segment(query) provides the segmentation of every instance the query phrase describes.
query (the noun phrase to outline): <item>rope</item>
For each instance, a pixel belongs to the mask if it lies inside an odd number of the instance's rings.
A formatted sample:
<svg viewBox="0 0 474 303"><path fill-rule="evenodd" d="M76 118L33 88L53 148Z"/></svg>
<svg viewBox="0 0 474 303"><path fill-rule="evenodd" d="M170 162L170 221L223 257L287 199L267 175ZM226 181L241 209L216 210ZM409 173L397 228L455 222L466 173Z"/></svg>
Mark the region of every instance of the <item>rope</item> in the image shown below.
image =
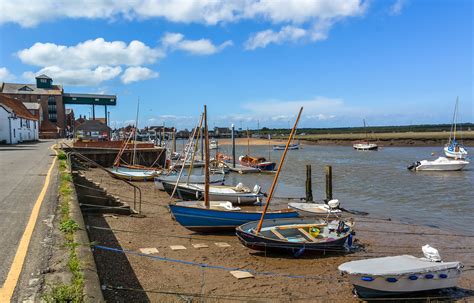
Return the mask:
<svg viewBox="0 0 474 303"><path fill-rule="evenodd" d="M270 272L259 272L254 270L244 269L236 267L228 267L217 265L213 265L209 264L170 258L159 256L153 255L149 255L130 250L119 249L100 245L94 245L93 247L97 249L108 251L133 255L150 258L155 260L182 264L184 265L195 266L203 268L215 269L229 271L241 271L250 273L254 275L270 276L275 277L280 277L294 279L306 279L322 281L327 281L335 276L313 276L295 275L278 273Z"/></svg>

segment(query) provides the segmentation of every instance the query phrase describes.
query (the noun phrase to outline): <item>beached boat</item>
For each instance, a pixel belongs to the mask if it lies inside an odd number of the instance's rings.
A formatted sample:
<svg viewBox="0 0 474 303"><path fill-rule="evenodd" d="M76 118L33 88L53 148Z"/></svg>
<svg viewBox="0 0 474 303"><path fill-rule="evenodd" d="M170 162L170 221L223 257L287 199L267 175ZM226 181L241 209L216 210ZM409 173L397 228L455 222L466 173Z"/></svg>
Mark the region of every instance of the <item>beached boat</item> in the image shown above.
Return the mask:
<svg viewBox="0 0 474 303"><path fill-rule="evenodd" d="M237 227L236 233L242 244L251 249L265 251L273 250L280 251L288 251L292 253L297 253L323 251L329 252L340 251L345 251L345 245L349 238L351 238L347 244L352 245L352 229L351 225L340 220L328 222L324 219L312 218L296 218L294 219L265 219L261 226L261 230L258 231L259 221L250 222Z"/></svg>
<svg viewBox="0 0 474 303"><path fill-rule="evenodd" d="M300 147L300 145L298 144L290 144L288 148L288 150L298 150ZM273 148L273 150L283 150L285 149L285 145L274 145Z"/></svg>
<svg viewBox="0 0 474 303"><path fill-rule="evenodd" d="M341 273L349 275L349 281L353 284L357 294L361 297L381 297L399 295L405 295L409 293L424 292L448 288L452 288L457 286L463 265L459 262L441 262L439 258L430 257L430 253L425 253L426 258L419 258L409 255L403 255L368 259L348 262L340 265L338 268ZM423 247L424 252L434 250L428 244Z"/></svg>
<svg viewBox="0 0 474 303"><path fill-rule="evenodd" d="M208 209L203 201L185 201L183 202L178 202L169 205L171 213L178 223L189 230L202 232L205 231L215 231L230 230L234 229L238 226L248 222L258 220L261 216L261 210L243 210L239 207L234 207L232 203L227 201L210 201L210 205ZM298 217L298 212L288 209L272 211L267 213L268 218L276 219L287 218L294 218Z"/></svg>
<svg viewBox="0 0 474 303"><path fill-rule="evenodd" d="M171 175L162 175L154 178L155 186L160 190L164 190L163 182L171 183L175 184L178 180L179 174L173 174ZM205 183L205 175L192 175L188 176L184 175L180 179L180 183L203 184ZM223 184L225 180L225 174L215 174L210 176L209 183L212 184L219 184L219 183Z"/></svg>
<svg viewBox="0 0 474 303"><path fill-rule="evenodd" d="M458 104L458 100L457 98L455 105L455 106L451 128L449 140L447 144L445 145L444 150L446 157L457 159L464 159L466 158L468 154L467 150L464 145L458 142L456 138L457 124Z"/></svg>
<svg viewBox="0 0 474 303"><path fill-rule="evenodd" d="M327 215L335 216L342 215L342 210L338 209L339 205L339 200L330 200L327 205L323 203L301 202L292 202L288 203L288 207L294 209L304 216L329 216Z"/></svg>
<svg viewBox="0 0 474 303"><path fill-rule="evenodd" d="M263 171L272 171L276 168L276 164L277 163L268 161L263 157L252 157L247 155L243 155L239 157L239 161L241 165L250 167L257 168Z"/></svg>
<svg viewBox="0 0 474 303"><path fill-rule="evenodd" d="M444 157L440 157L435 160L431 161L427 160L418 161L408 166L408 169L414 171L458 171L462 169L470 163L466 160L459 160L451 159Z"/></svg>
<svg viewBox="0 0 474 303"><path fill-rule="evenodd" d="M134 169L118 166L106 169L116 178L131 181L146 181L153 180L153 178L161 174L161 170L139 169Z"/></svg>
<svg viewBox="0 0 474 303"><path fill-rule="evenodd" d="M257 185L251 190L240 184L236 186L214 185L209 185L209 197L210 201L229 201L233 203L244 205L252 205L257 202L260 202L264 195L264 194L260 192L261 187ZM175 191L174 196L176 198L184 200L201 200L204 198L205 184L190 184L180 183L176 185L176 183L162 182L165 191L170 195Z"/></svg>

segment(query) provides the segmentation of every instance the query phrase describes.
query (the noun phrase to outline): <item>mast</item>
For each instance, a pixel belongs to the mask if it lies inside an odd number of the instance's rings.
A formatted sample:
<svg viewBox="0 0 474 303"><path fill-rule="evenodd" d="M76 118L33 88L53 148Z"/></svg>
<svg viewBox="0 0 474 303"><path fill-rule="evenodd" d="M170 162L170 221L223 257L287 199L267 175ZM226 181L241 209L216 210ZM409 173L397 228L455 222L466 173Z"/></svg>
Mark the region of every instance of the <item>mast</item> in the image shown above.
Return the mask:
<svg viewBox="0 0 474 303"><path fill-rule="evenodd" d="M452 122L451 127L449 140L448 144L451 144L452 139L455 140L456 126L458 102L458 98L460 97L457 97L454 110Z"/></svg>
<svg viewBox="0 0 474 303"><path fill-rule="evenodd" d="M278 179L280 173L283 166L284 161L290 144L296 130L301 114L303 110L303 107L301 107L294 125L287 142L283 153L276 173L272 183L264 209L262 213L262 215L258 224L257 231L255 232L259 233L262 227L265 215L273 195Z"/></svg>
<svg viewBox="0 0 474 303"><path fill-rule="evenodd" d="M139 99L138 97L137 104L137 109L135 125L134 143L134 148L133 152L132 165L135 165L136 151L137 132L138 127L138 123L139 107Z"/></svg>
<svg viewBox="0 0 474 303"><path fill-rule="evenodd" d="M249 158L250 154L250 145L249 130L247 126L247 155Z"/></svg>
<svg viewBox="0 0 474 303"><path fill-rule="evenodd" d="M209 197L209 157L210 159L209 150L209 138L208 133L207 112L207 108L205 104L204 106L204 123L205 147L205 175L204 200L206 208L210 208Z"/></svg>
<svg viewBox="0 0 474 303"><path fill-rule="evenodd" d="M200 135L196 136L196 142L194 143L194 136L193 137L193 141L192 141L194 144L193 150L193 151L191 158L191 162L188 171L188 175L187 179L186 184L189 184L189 182L192 172L195 159L195 155L197 151L197 147L199 142L199 136ZM199 126L199 130L202 131L203 118L204 118L202 114L201 116ZM184 164L183 165L184 167Z"/></svg>

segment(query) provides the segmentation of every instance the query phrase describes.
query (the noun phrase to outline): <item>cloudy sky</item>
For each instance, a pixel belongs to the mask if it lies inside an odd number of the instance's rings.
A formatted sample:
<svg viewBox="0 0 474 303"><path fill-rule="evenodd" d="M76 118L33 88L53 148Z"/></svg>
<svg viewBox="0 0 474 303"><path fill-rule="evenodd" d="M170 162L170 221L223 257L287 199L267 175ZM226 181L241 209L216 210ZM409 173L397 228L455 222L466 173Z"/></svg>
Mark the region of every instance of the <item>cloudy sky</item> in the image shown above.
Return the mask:
<svg viewBox="0 0 474 303"><path fill-rule="evenodd" d="M456 96L461 100L461 120L473 123L473 3L469 0L266 0L129 0L125 1L99 0L70 1L66 0L16 1L0 0L0 82L33 83L35 75L45 73L69 92L117 94L118 106L110 109L112 126L121 126L134 120L138 99L140 99L140 126L164 124L180 128L193 127L204 104L208 105L210 126L226 126L234 123L238 127L289 127L301 105L305 108L301 127L336 127L361 125L364 118L372 125L390 125L436 123L449 123ZM91 109L87 106L75 106L75 113L89 115ZM97 116L104 116L103 109L97 108Z"/></svg>

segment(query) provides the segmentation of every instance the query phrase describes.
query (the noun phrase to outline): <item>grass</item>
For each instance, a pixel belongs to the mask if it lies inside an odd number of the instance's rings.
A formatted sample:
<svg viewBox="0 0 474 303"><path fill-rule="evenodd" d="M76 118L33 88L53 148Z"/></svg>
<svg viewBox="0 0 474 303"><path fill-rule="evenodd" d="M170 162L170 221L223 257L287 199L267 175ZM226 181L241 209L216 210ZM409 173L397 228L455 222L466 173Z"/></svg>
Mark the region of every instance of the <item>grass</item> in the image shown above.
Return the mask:
<svg viewBox="0 0 474 303"><path fill-rule="evenodd" d="M369 139L374 140L442 140L448 140L449 136L449 132L389 132L387 133L383 133L369 134ZM366 135L363 133L341 133L339 134L318 134L298 135L298 139L311 140L358 140L365 139ZM464 131L457 134L457 138L462 139L474 139L474 131Z"/></svg>
<svg viewBox="0 0 474 303"><path fill-rule="evenodd" d="M57 155L59 162L60 181L58 190L59 194L60 204L60 213L61 217L60 221L59 230L65 235L65 243L63 244L69 251L67 266L72 275L72 278L69 284L62 283L53 286L50 292L43 295L43 300L47 302L83 302L84 276L81 267L80 261L77 255L77 248L79 244L74 241L74 235L79 227L77 223L70 217L70 204L72 200L73 187L72 178L68 170L67 157L65 153L61 151Z"/></svg>

